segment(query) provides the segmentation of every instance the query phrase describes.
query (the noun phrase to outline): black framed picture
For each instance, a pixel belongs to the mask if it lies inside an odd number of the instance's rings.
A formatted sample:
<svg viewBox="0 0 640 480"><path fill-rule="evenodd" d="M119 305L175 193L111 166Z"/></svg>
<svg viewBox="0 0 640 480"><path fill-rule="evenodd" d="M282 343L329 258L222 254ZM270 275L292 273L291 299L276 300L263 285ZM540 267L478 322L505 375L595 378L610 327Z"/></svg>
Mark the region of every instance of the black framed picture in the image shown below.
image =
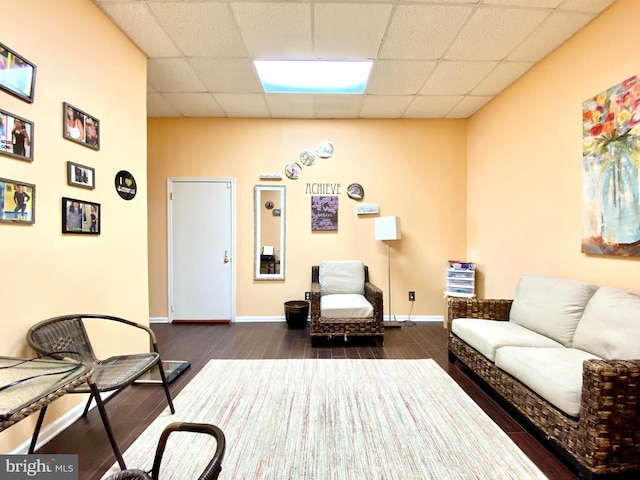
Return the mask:
<svg viewBox="0 0 640 480"><path fill-rule="evenodd" d="M96 150L100 150L100 132L98 119L69 104L65 102L63 104L63 136L67 139Z"/></svg>
<svg viewBox="0 0 640 480"><path fill-rule="evenodd" d="M8 112L0 109L0 153L22 160L33 161L33 145L34 123L28 120Z"/></svg>
<svg viewBox="0 0 640 480"><path fill-rule="evenodd" d="M33 103L35 90L36 66L20 55L5 45L0 43L0 88L30 103Z"/></svg>
<svg viewBox="0 0 640 480"><path fill-rule="evenodd" d="M73 186L90 189L95 189L95 169L68 161L67 164L67 184Z"/></svg>
<svg viewBox="0 0 640 480"><path fill-rule="evenodd" d="M100 204L64 197L62 199L62 233L79 234L85 234L100 235L100 223L101 215Z"/></svg>
<svg viewBox="0 0 640 480"><path fill-rule="evenodd" d="M35 223L35 211L36 189L35 185L24 182L0 178L0 222L18 224L31 224Z"/></svg>

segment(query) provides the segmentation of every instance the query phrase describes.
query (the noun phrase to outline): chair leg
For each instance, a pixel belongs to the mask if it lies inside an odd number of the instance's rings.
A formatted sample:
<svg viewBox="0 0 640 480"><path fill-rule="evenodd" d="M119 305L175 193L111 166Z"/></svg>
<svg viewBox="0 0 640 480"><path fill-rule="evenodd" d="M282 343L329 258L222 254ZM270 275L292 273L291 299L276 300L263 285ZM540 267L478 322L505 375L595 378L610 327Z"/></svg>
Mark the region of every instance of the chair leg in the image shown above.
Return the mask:
<svg viewBox="0 0 640 480"><path fill-rule="evenodd" d="M31 454L34 452L37 441L38 436L46 413L47 406L46 405L40 410L39 415L34 431L28 453Z"/></svg>
<svg viewBox="0 0 640 480"><path fill-rule="evenodd" d="M94 398L94 396L93 392L92 392L89 397L82 415L82 417L86 417L90 407L92 399Z"/></svg>
<svg viewBox="0 0 640 480"><path fill-rule="evenodd" d="M95 384L92 379L88 379L88 383L91 389L93 397L95 397L97 406L106 432L113 451L121 470L126 470L126 465L113 435L108 417L102 400Z"/></svg>
<svg viewBox="0 0 640 480"><path fill-rule="evenodd" d="M171 414L175 414L175 409L172 400L171 395L169 390L168 381L167 381L165 372L161 361L159 362L158 363L158 367L161 377L163 385L169 406L170 408Z"/></svg>

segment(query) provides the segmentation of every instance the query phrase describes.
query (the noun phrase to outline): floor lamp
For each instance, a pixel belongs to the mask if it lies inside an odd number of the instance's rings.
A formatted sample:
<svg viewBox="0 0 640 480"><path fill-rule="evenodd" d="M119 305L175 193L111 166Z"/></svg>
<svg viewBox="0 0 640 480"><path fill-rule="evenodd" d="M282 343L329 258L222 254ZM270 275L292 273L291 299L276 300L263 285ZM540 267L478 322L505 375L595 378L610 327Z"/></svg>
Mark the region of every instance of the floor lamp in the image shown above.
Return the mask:
<svg viewBox="0 0 640 480"><path fill-rule="evenodd" d="M391 272L390 249L390 241L401 239L400 217L392 216L388 217L381 217L375 218L375 240L387 241L388 253L388 296L389 314L388 321L383 323L385 327L400 327L400 323L396 321L392 320L391 297Z"/></svg>

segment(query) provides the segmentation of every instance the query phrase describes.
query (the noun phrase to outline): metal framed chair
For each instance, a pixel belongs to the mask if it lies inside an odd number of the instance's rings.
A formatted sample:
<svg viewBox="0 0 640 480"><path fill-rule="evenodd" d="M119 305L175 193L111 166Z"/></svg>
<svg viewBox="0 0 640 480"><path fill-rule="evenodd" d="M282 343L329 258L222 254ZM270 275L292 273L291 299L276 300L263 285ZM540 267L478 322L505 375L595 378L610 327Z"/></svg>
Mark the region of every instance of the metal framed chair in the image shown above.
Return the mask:
<svg viewBox="0 0 640 480"><path fill-rule="evenodd" d="M27 342L36 352L58 359L70 359L89 366L93 373L87 382L72 389L67 393L89 393L90 395L82 416L87 415L92 399L95 399L100 415L113 450L121 469L127 469L113 434L108 417L100 394L104 392L114 392L113 397L157 364L166 396L172 415L175 411L158 349L155 333L148 327L119 317L97 314L70 314L51 318L40 322L30 328L27 333ZM85 326L85 321L96 321L115 322L146 331L148 335L151 348L151 352L115 356L105 359L97 359ZM33 454L46 409L42 408L28 452Z"/></svg>
<svg viewBox="0 0 640 480"><path fill-rule="evenodd" d="M216 449L212 457L197 480L216 480L221 472L223 459L225 454L226 442L223 431L215 425L199 423L184 423L176 422L166 426L161 435L157 448L152 469L150 472L137 469L124 470L108 477L107 480L159 480L160 466L169 435L174 432L190 432L206 434L213 436L217 441Z"/></svg>

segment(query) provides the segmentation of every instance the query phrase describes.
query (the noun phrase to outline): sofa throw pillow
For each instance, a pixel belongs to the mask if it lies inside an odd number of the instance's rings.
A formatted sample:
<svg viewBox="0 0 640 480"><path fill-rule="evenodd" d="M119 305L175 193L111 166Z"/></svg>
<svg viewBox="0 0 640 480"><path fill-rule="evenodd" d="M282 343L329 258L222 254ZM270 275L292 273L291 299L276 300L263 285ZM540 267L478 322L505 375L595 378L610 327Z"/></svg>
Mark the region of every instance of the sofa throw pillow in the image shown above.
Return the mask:
<svg viewBox="0 0 640 480"><path fill-rule="evenodd" d="M340 294L357 294L364 295L364 265L362 261L323 261L319 267L319 279L321 295Z"/></svg>
<svg viewBox="0 0 640 480"><path fill-rule="evenodd" d="M640 295L609 287L601 287L593 296L586 306L583 316L576 330L573 343L574 347L587 351L605 359L640 359Z"/></svg>
<svg viewBox="0 0 640 480"><path fill-rule="evenodd" d="M520 280L510 312L510 321L553 339L567 347L571 347L574 334L578 323L588 302L598 287L587 283L575 280L534 275L523 275Z"/></svg>

